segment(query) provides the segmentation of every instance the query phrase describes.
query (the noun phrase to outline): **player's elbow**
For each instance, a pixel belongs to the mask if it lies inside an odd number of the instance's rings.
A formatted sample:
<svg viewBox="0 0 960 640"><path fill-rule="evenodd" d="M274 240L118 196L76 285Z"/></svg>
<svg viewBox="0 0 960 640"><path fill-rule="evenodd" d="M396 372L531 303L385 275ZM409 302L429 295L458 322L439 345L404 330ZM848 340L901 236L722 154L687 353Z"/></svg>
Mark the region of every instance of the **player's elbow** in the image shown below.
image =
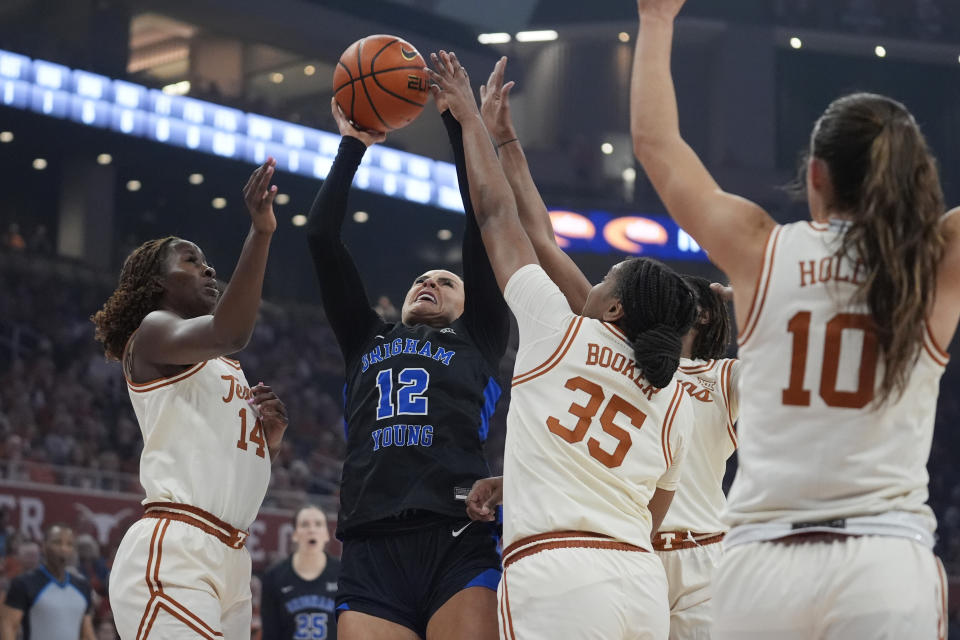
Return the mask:
<svg viewBox="0 0 960 640"><path fill-rule="evenodd" d="M217 332L217 337L215 350L223 354L235 353L243 350L248 344L252 336L253 330L253 326L249 327L229 327Z"/></svg>
<svg viewBox="0 0 960 640"><path fill-rule="evenodd" d="M645 164L662 148L663 142L663 136L645 127L634 125L632 132L633 151L636 158L641 164Z"/></svg>

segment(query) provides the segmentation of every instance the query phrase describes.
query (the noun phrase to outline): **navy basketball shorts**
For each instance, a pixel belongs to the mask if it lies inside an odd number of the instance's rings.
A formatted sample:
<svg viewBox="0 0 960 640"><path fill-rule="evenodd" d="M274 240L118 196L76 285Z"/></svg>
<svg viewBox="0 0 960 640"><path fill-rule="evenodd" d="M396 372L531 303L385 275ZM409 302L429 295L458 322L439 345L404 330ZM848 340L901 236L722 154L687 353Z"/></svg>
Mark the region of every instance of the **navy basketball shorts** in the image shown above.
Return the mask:
<svg viewBox="0 0 960 640"><path fill-rule="evenodd" d="M501 573L501 560L498 548L499 540L494 524L452 518L445 522L434 523L413 531L349 537L344 541L337 599L337 612L356 611L381 618L404 626L425 637L428 621L440 607L461 590L477 586L497 591Z"/></svg>

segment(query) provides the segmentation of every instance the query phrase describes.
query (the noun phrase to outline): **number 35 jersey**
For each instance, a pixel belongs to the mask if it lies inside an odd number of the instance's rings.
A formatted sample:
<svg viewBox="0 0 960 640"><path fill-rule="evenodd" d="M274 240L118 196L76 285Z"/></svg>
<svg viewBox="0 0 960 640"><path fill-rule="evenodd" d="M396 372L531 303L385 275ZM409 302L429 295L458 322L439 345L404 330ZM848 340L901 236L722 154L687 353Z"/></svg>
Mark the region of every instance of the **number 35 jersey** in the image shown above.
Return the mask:
<svg viewBox="0 0 960 640"><path fill-rule="evenodd" d="M143 383L127 382L130 398L142 432L144 445L140 460L140 480L146 494L144 503L164 501L187 504L204 510L237 528L247 530L256 517L269 484L271 463L262 426L247 401L253 395L238 361L225 358L215 358L194 365L176 375Z"/></svg>
<svg viewBox="0 0 960 640"><path fill-rule="evenodd" d="M651 518L647 504L657 488L675 490L692 425L693 413L689 398L675 378L661 390L647 382L634 359L633 349L617 326L573 314L564 296L539 265L525 265L512 276L503 294L518 320L520 338L508 417L504 464L504 547L532 535L561 531L595 532L651 551Z"/></svg>
<svg viewBox="0 0 960 640"><path fill-rule="evenodd" d="M774 228L769 237L757 292L738 338L742 363L738 472L728 498L727 519L733 526L760 522L807 523L895 511L912 513L932 532L936 524L927 503L927 460L930 453L939 383L948 356L937 346L924 325L919 358L905 370L907 385L902 396L880 397L880 386L885 370L867 306L853 297L866 278L865 266L856 259L839 260L835 255L845 229L844 223L800 222Z"/></svg>

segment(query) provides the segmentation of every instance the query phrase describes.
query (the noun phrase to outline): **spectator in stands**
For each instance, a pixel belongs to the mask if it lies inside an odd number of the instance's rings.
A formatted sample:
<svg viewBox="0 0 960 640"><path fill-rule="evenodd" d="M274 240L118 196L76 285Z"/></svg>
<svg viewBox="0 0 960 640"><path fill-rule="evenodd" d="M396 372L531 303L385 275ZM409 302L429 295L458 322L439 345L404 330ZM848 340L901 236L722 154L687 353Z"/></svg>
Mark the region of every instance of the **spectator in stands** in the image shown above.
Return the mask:
<svg viewBox="0 0 960 640"><path fill-rule="evenodd" d="M0 640L16 640L19 631L22 627L24 640L96 640L92 620L92 598L89 583L82 577L68 573L67 566L75 552L73 531L65 525L55 524L47 529L44 540L44 561L39 567L13 579L4 605L0 605Z"/></svg>
<svg viewBox="0 0 960 640"><path fill-rule="evenodd" d="M106 597L109 574L109 570L105 561L101 556L99 545L91 534L82 534L76 537L76 550L77 560L76 567L79 572L89 583L92 589L102 597Z"/></svg>
<svg viewBox="0 0 960 640"><path fill-rule="evenodd" d="M295 528L292 537L297 549L290 558L284 560L267 571L263 578L261 606L262 640L286 640L296 637L313 638L319 640L336 640L336 619L334 604L341 563L325 554L325 547L330 538L329 529L324 512L318 506L306 505L297 510L294 519Z"/></svg>

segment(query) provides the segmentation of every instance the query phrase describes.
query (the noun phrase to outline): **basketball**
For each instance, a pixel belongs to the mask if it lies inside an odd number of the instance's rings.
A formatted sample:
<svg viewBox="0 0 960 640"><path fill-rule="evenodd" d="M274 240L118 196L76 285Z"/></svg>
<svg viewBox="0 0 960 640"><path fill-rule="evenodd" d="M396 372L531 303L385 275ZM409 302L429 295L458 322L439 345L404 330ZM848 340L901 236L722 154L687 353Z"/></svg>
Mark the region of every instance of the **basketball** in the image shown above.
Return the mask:
<svg viewBox="0 0 960 640"><path fill-rule="evenodd" d="M333 89L336 101L348 118L359 128L385 132L401 128L413 121L421 112L428 99L428 76L424 70L425 61L413 45L399 37L388 35L371 35L354 42L341 55L334 74Z"/></svg>

